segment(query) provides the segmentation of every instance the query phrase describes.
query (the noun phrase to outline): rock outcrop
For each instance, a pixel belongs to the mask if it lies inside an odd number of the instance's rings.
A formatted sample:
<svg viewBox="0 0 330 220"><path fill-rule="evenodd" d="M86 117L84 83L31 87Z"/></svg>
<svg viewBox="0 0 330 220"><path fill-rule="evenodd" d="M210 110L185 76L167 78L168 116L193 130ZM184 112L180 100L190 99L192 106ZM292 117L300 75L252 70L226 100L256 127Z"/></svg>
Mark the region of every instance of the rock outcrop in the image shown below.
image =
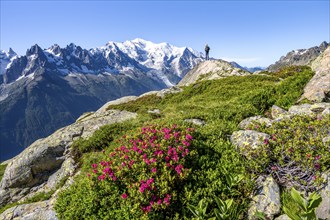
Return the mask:
<svg viewBox="0 0 330 220"><path fill-rule="evenodd" d="M46 192L55 189L56 185L65 177L74 175L75 165L70 153L70 147L74 140L79 137L86 138L90 137L97 129L104 125L125 121L137 117L136 113L114 110L110 110L102 113L95 113L73 124L58 130L54 133L46 138L37 140L25 150L8 163L0 187L0 207L8 203L18 201L31 196L39 192Z"/></svg>
<svg viewBox="0 0 330 220"><path fill-rule="evenodd" d="M199 80L208 80L221 78L231 76L238 75L236 76L250 75L251 73L249 72L233 66L228 62L221 60L209 60L200 63L194 68L188 72L185 76L178 84L180 86L186 86L194 83L198 81Z"/></svg>
<svg viewBox="0 0 330 220"><path fill-rule="evenodd" d="M314 61L322 52L326 50L329 44L328 43L324 41L318 46L307 49L304 49L294 50L286 54L286 56L282 56L279 61L278 61L274 64L271 65L266 69L273 72L275 72L286 66L288 66L311 65L312 61Z"/></svg>
<svg viewBox="0 0 330 220"><path fill-rule="evenodd" d="M300 100L306 99L310 101L315 102L330 101L330 47L328 47L320 56L316 58L316 59L311 65L311 66L314 72L315 70L315 74L313 77L304 89L304 92Z"/></svg>

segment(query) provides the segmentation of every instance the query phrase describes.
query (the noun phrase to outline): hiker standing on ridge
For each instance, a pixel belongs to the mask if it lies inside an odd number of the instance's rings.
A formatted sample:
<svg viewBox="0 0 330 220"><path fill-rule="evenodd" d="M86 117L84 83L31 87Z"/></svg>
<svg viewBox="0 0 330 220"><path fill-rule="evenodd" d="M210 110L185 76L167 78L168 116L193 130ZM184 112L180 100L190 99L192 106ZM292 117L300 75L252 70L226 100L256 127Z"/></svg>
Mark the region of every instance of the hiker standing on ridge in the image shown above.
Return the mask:
<svg viewBox="0 0 330 220"><path fill-rule="evenodd" d="M206 56L205 57L206 60L209 60L209 56L210 46L209 48L208 44L206 44L205 49Z"/></svg>

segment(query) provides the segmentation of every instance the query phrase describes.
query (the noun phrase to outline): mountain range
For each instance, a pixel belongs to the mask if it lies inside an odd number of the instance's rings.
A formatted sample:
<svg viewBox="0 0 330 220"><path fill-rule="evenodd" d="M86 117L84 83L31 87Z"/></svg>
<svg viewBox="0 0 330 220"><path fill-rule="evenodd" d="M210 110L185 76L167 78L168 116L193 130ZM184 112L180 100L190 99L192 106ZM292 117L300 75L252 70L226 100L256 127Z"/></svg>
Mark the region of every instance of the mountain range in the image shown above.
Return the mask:
<svg viewBox="0 0 330 220"><path fill-rule="evenodd" d="M87 50L72 43L63 48L56 44L47 49L43 49L37 44L28 49L25 55L19 56L11 48L8 52L0 51L1 72L0 79L0 116L0 141L0 161L7 159L19 153L36 139L47 136L57 129L73 122L84 112L95 110L107 101L130 95L139 95L151 90L159 90L177 84L185 74L197 64L203 60L202 54L188 47L176 47L167 43L155 43L141 39L137 39L121 43L109 42L104 46Z"/></svg>

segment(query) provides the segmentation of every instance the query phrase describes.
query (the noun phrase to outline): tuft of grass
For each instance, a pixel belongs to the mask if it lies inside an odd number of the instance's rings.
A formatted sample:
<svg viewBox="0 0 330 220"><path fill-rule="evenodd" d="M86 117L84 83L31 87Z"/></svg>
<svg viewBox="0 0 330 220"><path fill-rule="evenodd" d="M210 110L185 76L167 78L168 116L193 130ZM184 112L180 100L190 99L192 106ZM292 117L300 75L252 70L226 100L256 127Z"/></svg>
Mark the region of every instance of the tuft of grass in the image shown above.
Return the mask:
<svg viewBox="0 0 330 220"><path fill-rule="evenodd" d="M154 95L146 95L148 96L144 96L136 100L126 103L118 105L111 105L107 107L107 110L113 109L124 110L132 112L145 113L148 111L146 110L151 110L155 108L161 102L162 98L158 96Z"/></svg>

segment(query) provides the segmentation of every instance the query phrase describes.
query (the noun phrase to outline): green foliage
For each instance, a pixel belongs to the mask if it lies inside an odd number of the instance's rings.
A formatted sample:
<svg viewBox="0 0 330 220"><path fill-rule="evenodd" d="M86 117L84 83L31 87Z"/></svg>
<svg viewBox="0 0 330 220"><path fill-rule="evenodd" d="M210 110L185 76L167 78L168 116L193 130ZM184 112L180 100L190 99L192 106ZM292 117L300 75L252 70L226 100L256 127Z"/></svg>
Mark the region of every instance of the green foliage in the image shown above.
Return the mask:
<svg viewBox="0 0 330 220"><path fill-rule="evenodd" d="M199 220L203 220L208 218L208 214L205 212L207 212L208 204L203 198L202 200L200 200L198 204L195 206L189 204L187 205L188 209L192 212L194 217L193 219Z"/></svg>
<svg viewBox="0 0 330 220"><path fill-rule="evenodd" d="M304 190L313 190L314 188L322 183L321 173L330 167L330 153L328 147L330 143L323 143L322 139L327 136L330 129L330 116L328 115L323 117L295 116L293 118L284 120L278 122L274 122L272 126L268 128L262 125L258 126L254 126L254 128L260 131L271 135L271 139L266 141L269 145L268 149L272 149L266 155L262 154L257 155L256 163L250 163L251 171L261 167L267 168L262 171L271 172L278 180L282 184L290 186L293 185Z"/></svg>
<svg viewBox="0 0 330 220"><path fill-rule="evenodd" d="M208 204L209 205L207 201L203 199L199 201L199 203L195 206L188 204L187 206L190 211L193 214L194 218L192 219L201 220L205 219L214 220L226 220L239 219L241 218L240 213L238 210L238 205L236 204L235 203L233 199L228 199L224 201L219 198L215 197L214 200L215 201L217 206L211 211L207 212L208 208Z"/></svg>
<svg viewBox="0 0 330 220"><path fill-rule="evenodd" d="M81 157L83 153L91 152L95 151L99 151L105 148L109 145L109 143L113 141L115 137L122 135L129 130L134 128L135 124L131 121L125 121L127 122L120 123L116 123L108 125L103 126L93 134L90 138L86 139L81 138L75 141L72 145L72 152L71 152L75 159L77 160Z"/></svg>
<svg viewBox="0 0 330 220"><path fill-rule="evenodd" d="M194 217L193 213L189 211L188 204L190 208L197 207L202 199L201 209L207 204L206 214L212 216L215 209L221 210L213 195L217 195L224 202L233 200L231 207L233 219L244 219L249 202L249 197L254 187L250 170L251 163L239 154L228 140L233 131L237 130L238 123L247 117L267 113L272 105L277 103L280 107L286 108L295 103L301 94L305 85L313 74L309 67L301 67L301 71L297 73L292 70L275 75L271 73L263 72L268 75L233 76L217 80L202 81L190 86L184 87L182 92L174 94L169 94L163 99L154 95L146 96L128 103L110 106L109 109L117 109L138 112L139 116L135 121L107 126L94 134L90 139L77 141L74 145L78 151L82 167L82 174L71 187L61 193L57 202L56 209L62 219L99 219L101 215L103 219L129 218L130 210L133 210L134 215L139 215L138 208L133 204L141 204L146 197L139 197L134 200L123 200L121 196L124 192L125 184L121 185L112 184L108 181L97 181L98 177L87 177L92 164L98 164L102 160L109 161L108 155L122 144L116 140L121 139L124 134L131 137L137 134L131 130L151 124L157 125L172 124L184 125L183 119L196 118L205 120L206 125L201 127L195 127L194 140L190 148L190 152L194 152L190 159L185 159L184 166L190 169L184 180L180 181L180 189L170 198L175 200L177 205L151 212L147 215L142 214L142 218L155 219L162 215L175 219L190 219ZM162 113L161 118L153 118L146 112L153 109L160 109ZM140 176L133 172L126 180L132 182L135 177L137 182ZM163 189L173 186L165 184ZM264 169L265 165L260 165L260 169ZM124 202L130 202L124 206ZM198 212L203 213L202 209Z"/></svg>
<svg viewBox="0 0 330 220"><path fill-rule="evenodd" d="M102 219L111 218L109 219L128 218L138 219L145 218L162 218L165 216L173 216L180 203L177 198L182 189L182 185L187 178L190 172L189 163L185 161L193 160L196 153L190 149L192 129L183 127L174 126L161 128L160 127L143 127L140 132L132 136L124 136L120 141L120 146L110 153L108 158L92 165L89 173L87 182L91 196L84 199L95 198L99 202L93 201L92 203L97 206L97 210L89 204L74 215L79 218L89 215L91 218ZM60 217L64 219L71 218L70 204L78 202L74 198L71 200L67 200L57 203L56 208ZM107 206L111 203L116 203L121 206L116 206L112 209ZM100 212L100 210L107 210L107 212Z"/></svg>
<svg viewBox="0 0 330 220"><path fill-rule="evenodd" d="M299 192L292 188L290 194L291 198L294 202L295 203L290 203L290 205L286 205L288 204L284 203L283 211L293 220L315 220L319 219L316 216L315 211L316 209L320 204L322 200L321 196L315 193L315 192L311 193L307 199ZM292 204L294 204L293 208L292 209Z"/></svg>
<svg viewBox="0 0 330 220"><path fill-rule="evenodd" d="M7 166L8 165L0 165L0 181L1 181L4 174L5 170Z"/></svg>

